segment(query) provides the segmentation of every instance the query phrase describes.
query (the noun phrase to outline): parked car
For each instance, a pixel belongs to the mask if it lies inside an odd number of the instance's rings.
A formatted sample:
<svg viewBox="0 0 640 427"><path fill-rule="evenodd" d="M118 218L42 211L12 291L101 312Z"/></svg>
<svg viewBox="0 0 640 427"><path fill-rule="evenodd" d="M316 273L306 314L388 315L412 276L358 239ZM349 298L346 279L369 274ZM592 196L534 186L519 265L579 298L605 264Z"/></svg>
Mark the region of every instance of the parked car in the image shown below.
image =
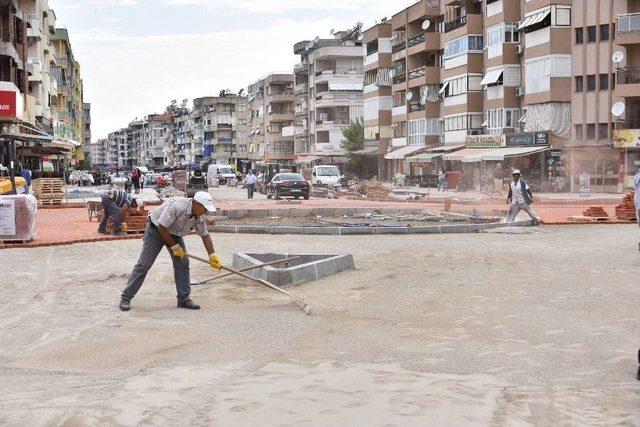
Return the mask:
<svg viewBox="0 0 640 427"><path fill-rule="evenodd" d="M312 184L317 185L324 185L330 188L339 187L342 177L339 170L337 166L331 165L319 165L313 167L312 174Z"/></svg>
<svg viewBox="0 0 640 427"><path fill-rule="evenodd" d="M300 173L280 173L275 175L266 187L267 198L272 198L279 199L283 197L293 197L297 200L301 197L308 201L309 197L309 191L310 185Z"/></svg>

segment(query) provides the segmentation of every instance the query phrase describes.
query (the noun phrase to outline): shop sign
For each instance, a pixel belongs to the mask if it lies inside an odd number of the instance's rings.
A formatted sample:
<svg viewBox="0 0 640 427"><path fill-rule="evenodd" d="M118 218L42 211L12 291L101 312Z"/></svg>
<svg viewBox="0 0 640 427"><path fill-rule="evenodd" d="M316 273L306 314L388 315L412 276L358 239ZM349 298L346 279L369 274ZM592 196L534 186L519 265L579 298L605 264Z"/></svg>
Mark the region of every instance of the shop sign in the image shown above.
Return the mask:
<svg viewBox="0 0 640 427"><path fill-rule="evenodd" d="M15 199L4 199L0 198L0 236L13 236L16 234L15 213Z"/></svg>
<svg viewBox="0 0 640 427"><path fill-rule="evenodd" d="M640 147L640 129L615 129L613 135L613 148L623 148Z"/></svg>
<svg viewBox="0 0 640 427"><path fill-rule="evenodd" d="M503 139L503 135L492 135L485 134L481 135L467 135L465 138L465 146L470 147L498 147L502 146Z"/></svg>
<svg viewBox="0 0 640 427"><path fill-rule="evenodd" d="M530 146L549 145L549 141L548 132L533 132L517 133L505 134L505 141L507 147L518 146Z"/></svg>
<svg viewBox="0 0 640 427"><path fill-rule="evenodd" d="M14 91L0 91L0 119L12 119L17 117L16 109L16 101L17 93Z"/></svg>
<svg viewBox="0 0 640 427"><path fill-rule="evenodd" d="M72 126L66 123L61 121L57 121L54 126L54 132L55 136L64 139L70 140L74 140L74 134Z"/></svg>

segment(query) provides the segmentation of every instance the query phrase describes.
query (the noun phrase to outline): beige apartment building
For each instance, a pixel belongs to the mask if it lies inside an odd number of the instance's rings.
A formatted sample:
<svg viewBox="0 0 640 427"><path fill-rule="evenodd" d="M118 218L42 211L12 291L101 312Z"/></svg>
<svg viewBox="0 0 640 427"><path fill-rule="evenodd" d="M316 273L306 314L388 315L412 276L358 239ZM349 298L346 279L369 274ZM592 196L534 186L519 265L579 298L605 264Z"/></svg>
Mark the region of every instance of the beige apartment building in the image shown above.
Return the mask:
<svg viewBox="0 0 640 427"><path fill-rule="evenodd" d="M294 123L295 119L294 106L296 99L294 91L294 75L290 73L273 73L248 86L249 118L248 154L250 159L259 164L270 163L278 163L282 165L294 165Z"/></svg>

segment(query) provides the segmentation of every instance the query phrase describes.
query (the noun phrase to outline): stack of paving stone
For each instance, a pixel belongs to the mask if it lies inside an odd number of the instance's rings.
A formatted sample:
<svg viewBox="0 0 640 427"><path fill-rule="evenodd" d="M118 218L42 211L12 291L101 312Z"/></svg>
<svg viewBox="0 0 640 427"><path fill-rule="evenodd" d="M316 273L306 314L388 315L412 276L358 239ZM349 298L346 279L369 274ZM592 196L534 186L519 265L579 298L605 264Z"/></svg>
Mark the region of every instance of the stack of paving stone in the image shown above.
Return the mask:
<svg viewBox="0 0 640 427"><path fill-rule="evenodd" d="M127 232L130 234L135 234L144 232L147 222L148 211L143 209L139 210L128 208L127 227Z"/></svg>
<svg viewBox="0 0 640 427"><path fill-rule="evenodd" d="M622 203L615 208L616 218L620 220L636 221L637 219L634 201L634 191L625 196Z"/></svg>
<svg viewBox="0 0 640 427"><path fill-rule="evenodd" d="M598 218L608 218L609 216L607 212L602 208L604 207L599 207L595 206L597 207L589 207L586 211L582 212L585 217Z"/></svg>
<svg viewBox="0 0 640 427"><path fill-rule="evenodd" d="M382 199L387 199L390 192L388 188L384 186L382 182L373 180L365 181L361 184L360 189L360 193L369 198Z"/></svg>

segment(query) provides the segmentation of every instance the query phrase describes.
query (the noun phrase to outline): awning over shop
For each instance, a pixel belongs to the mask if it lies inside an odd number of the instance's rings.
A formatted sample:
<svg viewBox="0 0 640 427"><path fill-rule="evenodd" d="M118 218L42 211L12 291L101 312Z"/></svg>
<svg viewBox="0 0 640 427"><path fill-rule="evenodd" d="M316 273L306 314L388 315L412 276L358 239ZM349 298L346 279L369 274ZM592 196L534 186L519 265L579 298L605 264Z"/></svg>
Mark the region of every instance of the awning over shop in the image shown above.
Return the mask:
<svg viewBox="0 0 640 427"><path fill-rule="evenodd" d="M426 147L422 146L415 146L409 145L396 150L386 154L384 158L388 160L394 160L405 159L405 157L411 154L416 153L421 151L425 151Z"/></svg>
<svg viewBox="0 0 640 427"><path fill-rule="evenodd" d="M427 150L427 152L440 152L445 153L455 151L461 149L465 147L466 146L462 144L460 145L446 145L440 146Z"/></svg>
<svg viewBox="0 0 640 427"><path fill-rule="evenodd" d="M547 146L540 147L507 147L496 149L484 154L481 156L483 161L502 161L506 158L524 156L548 150L551 147Z"/></svg>
<svg viewBox="0 0 640 427"><path fill-rule="evenodd" d="M520 31L528 27L536 24L543 21L545 19L551 14L551 10L550 9L531 15L525 18L525 19L520 25L516 31Z"/></svg>
<svg viewBox="0 0 640 427"><path fill-rule="evenodd" d="M503 68L498 68L500 69L495 69L487 72L487 73L484 77L481 82L481 85L489 85L498 82L503 73Z"/></svg>
<svg viewBox="0 0 640 427"><path fill-rule="evenodd" d="M423 153L408 157L406 160L410 162L425 162L430 163L435 159L442 156L447 153L452 152L464 147L464 145L456 145L446 146L447 145L433 148L427 150Z"/></svg>
<svg viewBox="0 0 640 427"><path fill-rule="evenodd" d="M443 155L443 160L450 161L460 161L465 163L474 162L480 162L482 159L482 155L487 154L488 152L496 150L496 148L466 148L461 150L450 153Z"/></svg>

